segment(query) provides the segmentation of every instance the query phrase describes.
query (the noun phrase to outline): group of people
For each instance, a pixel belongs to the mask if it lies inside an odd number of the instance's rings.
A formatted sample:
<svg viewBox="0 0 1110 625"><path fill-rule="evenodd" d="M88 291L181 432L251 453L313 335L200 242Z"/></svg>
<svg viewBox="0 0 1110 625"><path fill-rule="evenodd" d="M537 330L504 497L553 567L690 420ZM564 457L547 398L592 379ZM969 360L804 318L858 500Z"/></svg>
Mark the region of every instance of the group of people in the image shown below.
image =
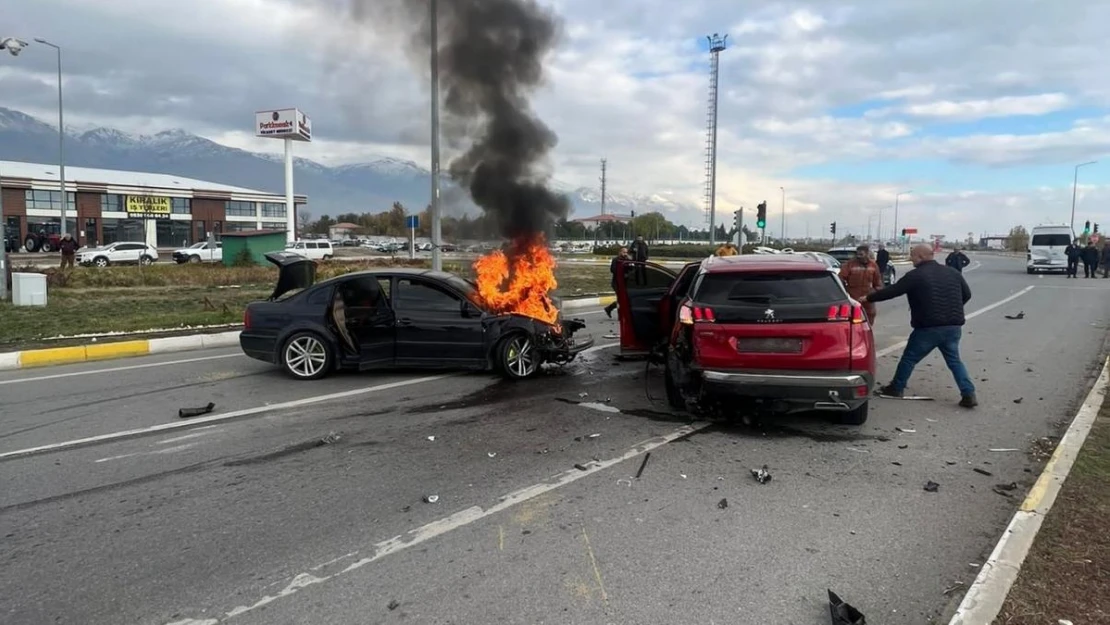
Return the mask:
<svg viewBox="0 0 1110 625"><path fill-rule="evenodd" d="M1094 242L1089 240L1085 246L1081 245L1080 241L1077 239L1065 248L1065 254L1067 258L1067 278L1078 278L1078 263L1083 262L1085 278L1095 278L1098 267L1102 265L1104 279L1110 277L1110 243L1105 244L1101 250L1096 247Z"/></svg>

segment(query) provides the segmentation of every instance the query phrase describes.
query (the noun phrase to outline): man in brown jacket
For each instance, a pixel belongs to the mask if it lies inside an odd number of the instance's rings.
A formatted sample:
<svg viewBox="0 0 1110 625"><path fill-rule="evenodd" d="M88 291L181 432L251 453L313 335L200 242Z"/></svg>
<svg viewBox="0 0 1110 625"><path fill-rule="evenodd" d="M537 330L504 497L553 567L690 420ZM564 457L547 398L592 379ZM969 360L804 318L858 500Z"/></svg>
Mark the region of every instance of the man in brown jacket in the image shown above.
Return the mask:
<svg viewBox="0 0 1110 625"><path fill-rule="evenodd" d="M849 294L853 299L860 300L874 291L883 288L881 272L875 262L871 259L869 245L861 244L856 249L856 256L851 260L847 261L841 265L839 276L844 283ZM876 308L874 304L869 302L864 302L863 306L869 320L874 323L876 316Z"/></svg>
<svg viewBox="0 0 1110 625"><path fill-rule="evenodd" d="M75 265L75 254L79 246L71 234L67 232L62 237L59 243L59 249L61 253L61 269L69 268L72 269Z"/></svg>

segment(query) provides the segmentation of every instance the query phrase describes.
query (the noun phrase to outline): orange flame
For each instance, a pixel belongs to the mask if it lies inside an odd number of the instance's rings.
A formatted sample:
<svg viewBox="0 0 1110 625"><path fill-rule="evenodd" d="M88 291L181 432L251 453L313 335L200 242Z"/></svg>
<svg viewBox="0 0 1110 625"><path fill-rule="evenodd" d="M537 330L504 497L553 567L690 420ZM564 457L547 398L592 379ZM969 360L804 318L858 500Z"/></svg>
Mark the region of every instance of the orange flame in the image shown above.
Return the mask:
<svg viewBox="0 0 1110 625"><path fill-rule="evenodd" d="M513 241L508 255L500 249L480 257L473 263L479 295L489 310L497 314L518 314L554 324L560 314L548 294L557 287L554 271L557 262L547 249L544 236L539 234Z"/></svg>

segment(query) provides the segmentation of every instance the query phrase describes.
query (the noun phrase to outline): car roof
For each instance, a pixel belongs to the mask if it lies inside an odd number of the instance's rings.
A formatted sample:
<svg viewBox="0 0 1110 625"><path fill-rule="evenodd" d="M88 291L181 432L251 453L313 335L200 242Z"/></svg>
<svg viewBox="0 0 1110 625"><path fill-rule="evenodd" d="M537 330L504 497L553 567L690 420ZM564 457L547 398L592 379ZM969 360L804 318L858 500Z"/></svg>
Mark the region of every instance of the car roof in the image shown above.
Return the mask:
<svg viewBox="0 0 1110 625"><path fill-rule="evenodd" d="M755 271L826 271L826 265L821 261L813 257L799 254L778 254L774 255L738 255L734 256L710 257L702 262L702 270L707 273L721 273Z"/></svg>
<svg viewBox="0 0 1110 625"><path fill-rule="evenodd" d="M383 267L351 272L333 277L316 283L316 286L340 280L361 276L375 276L422 277L444 281L451 279L465 279L456 274L422 268L400 267Z"/></svg>

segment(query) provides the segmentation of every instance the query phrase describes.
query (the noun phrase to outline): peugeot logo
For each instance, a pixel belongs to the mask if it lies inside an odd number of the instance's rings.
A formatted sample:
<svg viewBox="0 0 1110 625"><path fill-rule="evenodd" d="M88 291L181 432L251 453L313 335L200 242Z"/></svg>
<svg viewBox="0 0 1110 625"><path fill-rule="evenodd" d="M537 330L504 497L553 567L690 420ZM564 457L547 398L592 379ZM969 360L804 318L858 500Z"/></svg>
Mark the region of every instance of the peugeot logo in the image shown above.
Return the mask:
<svg viewBox="0 0 1110 625"><path fill-rule="evenodd" d="M764 318L767 320L774 320L775 318L775 311L772 309L766 309L764 312Z"/></svg>

